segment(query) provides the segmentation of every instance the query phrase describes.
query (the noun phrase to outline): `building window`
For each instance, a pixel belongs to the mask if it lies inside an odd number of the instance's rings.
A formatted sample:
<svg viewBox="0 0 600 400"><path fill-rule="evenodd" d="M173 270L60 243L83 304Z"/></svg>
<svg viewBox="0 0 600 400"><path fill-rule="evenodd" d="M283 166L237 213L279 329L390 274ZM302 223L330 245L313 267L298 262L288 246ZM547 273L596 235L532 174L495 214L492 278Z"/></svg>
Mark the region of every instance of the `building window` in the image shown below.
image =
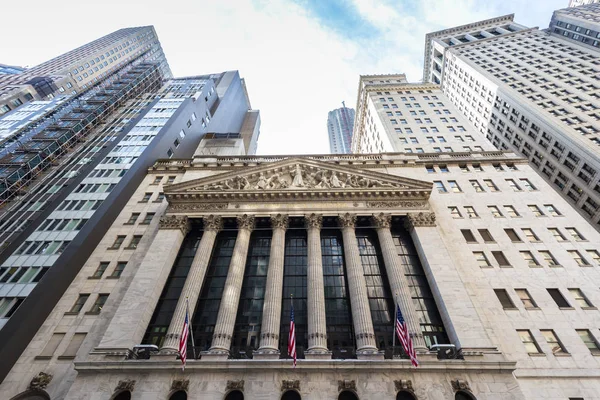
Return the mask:
<svg viewBox="0 0 600 400"><path fill-rule="evenodd" d="M461 229L461 232L463 236L467 243L477 243L477 241L475 237L470 229Z"/></svg>
<svg viewBox="0 0 600 400"><path fill-rule="evenodd" d="M555 217L563 215L552 205L550 204L545 204L544 206L550 215Z"/></svg>
<svg viewBox="0 0 600 400"><path fill-rule="evenodd" d="M121 235L117 236L111 247L108 248L110 249L119 249L126 237L125 235Z"/></svg>
<svg viewBox="0 0 600 400"><path fill-rule="evenodd" d="M537 305L531 296L527 289L515 289L515 291L517 295L522 302L525 308L537 308Z"/></svg>
<svg viewBox="0 0 600 400"><path fill-rule="evenodd" d="M511 240L513 242L521 242L521 240L520 238L514 229L510 228L503 229L507 235Z"/></svg>
<svg viewBox="0 0 600 400"><path fill-rule="evenodd" d="M463 191L461 189L460 187L457 183L456 181L448 181L448 184L451 191L455 193L459 193Z"/></svg>
<svg viewBox="0 0 600 400"><path fill-rule="evenodd" d="M546 263L551 267L555 267L559 265L553 255L552 255L550 251L544 250L540 250L539 253L543 258Z"/></svg>
<svg viewBox="0 0 600 400"><path fill-rule="evenodd" d="M537 205L528 205L529 210L537 217L541 217L545 215Z"/></svg>
<svg viewBox="0 0 600 400"><path fill-rule="evenodd" d="M576 228L571 227L567 227L566 230L576 241L584 241L585 239L578 231Z"/></svg>
<svg viewBox="0 0 600 400"><path fill-rule="evenodd" d="M147 225L150 224L152 220L155 215L155 213L146 213L146 214L143 221L139 224Z"/></svg>
<svg viewBox="0 0 600 400"><path fill-rule="evenodd" d="M100 279L107 268L109 264L109 262L100 262L99 266L90 278L96 279Z"/></svg>
<svg viewBox="0 0 600 400"><path fill-rule="evenodd" d="M527 179L526 178L522 178L521 180L520 178L521 185L524 187L529 191L535 191L537 190L535 186Z"/></svg>
<svg viewBox="0 0 600 400"><path fill-rule="evenodd" d="M35 358L40 359L47 359L51 358L56 350L63 339L66 333L54 333L40 354Z"/></svg>
<svg viewBox="0 0 600 400"><path fill-rule="evenodd" d="M486 179L483 180L483 181L490 191L491 192L497 192L499 191L498 187L494 184L492 180Z"/></svg>
<svg viewBox="0 0 600 400"><path fill-rule="evenodd" d="M568 250L569 255L570 255L577 264L579 266L590 266L589 262L584 258L583 257L579 251L575 250Z"/></svg>
<svg viewBox="0 0 600 400"><path fill-rule="evenodd" d="M472 186L475 190L475 192L485 192L485 191L481 185L477 180L471 180L468 182L470 182Z"/></svg>
<svg viewBox="0 0 600 400"><path fill-rule="evenodd" d="M592 308L594 307L588 299L583 293L581 289L575 288L570 288L568 290L579 306L584 309L587 308Z"/></svg>
<svg viewBox="0 0 600 400"><path fill-rule="evenodd" d="M157 185L160 184L163 178L162 176L158 176L156 177L155 177L153 182L152 183L153 185Z"/></svg>
<svg viewBox="0 0 600 400"><path fill-rule="evenodd" d="M447 193L447 190L443 183L444 182L438 181L433 181L434 185L438 190L439 193Z"/></svg>
<svg viewBox="0 0 600 400"><path fill-rule="evenodd" d="M134 235L131 240L126 249L136 249L142 237L142 235Z"/></svg>
<svg viewBox="0 0 600 400"><path fill-rule="evenodd" d="M539 242L539 238L536 235L532 229L526 228L522 228L522 230L525 236L529 242Z"/></svg>
<svg viewBox="0 0 600 400"><path fill-rule="evenodd" d="M488 208L493 216L495 217L493 218L503 218L503 214L502 214L497 206L488 206Z"/></svg>
<svg viewBox="0 0 600 400"><path fill-rule="evenodd" d="M505 179L505 180L508 184L513 190L513 191L518 192L523 190L519 187L519 186L514 179Z"/></svg>
<svg viewBox="0 0 600 400"><path fill-rule="evenodd" d="M109 295L110 294L99 294L95 302L88 313L85 314L99 314L103 307Z"/></svg>
<svg viewBox="0 0 600 400"><path fill-rule="evenodd" d="M118 262L115 268L109 278L119 278L127 264L127 262Z"/></svg>
<svg viewBox="0 0 600 400"><path fill-rule="evenodd" d="M465 206L464 208L467 213L468 217L472 219L473 218L478 218L478 215L474 208L475 207L469 206Z"/></svg>
<svg viewBox="0 0 600 400"><path fill-rule="evenodd" d="M600 265L600 252L599 252L596 250L587 250L587 252L594 261L596 264Z"/></svg>
<svg viewBox="0 0 600 400"><path fill-rule="evenodd" d="M527 263L529 267L535 268L540 266L538 262L533 255L531 251L520 251L520 253L523 258Z"/></svg>
<svg viewBox="0 0 600 400"><path fill-rule="evenodd" d="M152 193L150 192L146 192L143 197L141 201L139 201L145 203L149 201L152 195Z"/></svg>
<svg viewBox="0 0 600 400"><path fill-rule="evenodd" d="M485 242L495 242L495 241L490 232L486 229L478 229L479 234L480 234L484 241Z"/></svg>
<svg viewBox="0 0 600 400"><path fill-rule="evenodd" d="M505 256L502 251L492 251L492 254L495 259L498 263L500 267L506 267L510 266L510 264Z"/></svg>
<svg viewBox="0 0 600 400"><path fill-rule="evenodd" d="M504 208L508 215L512 218L520 217L519 213L518 213L514 207L515 206L505 205Z"/></svg>
<svg viewBox="0 0 600 400"><path fill-rule="evenodd" d="M69 313L71 313L76 314L80 312L88 298L89 298L89 294L80 294L78 298L75 303L69 311Z"/></svg>
<svg viewBox="0 0 600 400"><path fill-rule="evenodd" d="M512 300L505 289L494 289L494 291L503 308L506 309L516 309L516 308Z"/></svg>
<svg viewBox="0 0 600 400"><path fill-rule="evenodd" d="M453 206L448 207L448 208L452 217L456 219L463 218L460 212L458 207L454 206Z"/></svg>
<svg viewBox="0 0 600 400"><path fill-rule="evenodd" d="M559 308L571 308L570 304L567 301L560 291L559 289L554 288L552 289L547 289L548 292L555 302Z"/></svg>
<svg viewBox="0 0 600 400"><path fill-rule="evenodd" d="M176 178L175 176L169 176L167 180L167 184L173 184Z"/></svg>
<svg viewBox="0 0 600 400"><path fill-rule="evenodd" d="M568 353L558 338L553 330L540 330L540 332L545 339L551 349L553 354L568 354Z"/></svg>
<svg viewBox="0 0 600 400"><path fill-rule="evenodd" d="M562 234L558 228L548 228L548 230L553 236L557 241L562 242L566 241L566 238Z"/></svg>
<svg viewBox="0 0 600 400"><path fill-rule="evenodd" d="M59 356L58 359L71 359L75 357L77 353L86 336L86 333L75 333L72 338L62 355Z"/></svg>
<svg viewBox="0 0 600 400"><path fill-rule="evenodd" d="M436 172L434 167L431 165L425 167L427 172L430 173L434 173Z"/></svg>
<svg viewBox="0 0 600 400"><path fill-rule="evenodd" d="M483 268L486 267L491 267L491 265L489 262L489 261L484 252L480 252L478 251L473 253L479 266Z"/></svg>
<svg viewBox="0 0 600 400"><path fill-rule="evenodd" d="M600 354L600 347L596 339L591 333L588 329L582 329L580 330L576 330L576 331L584 343L593 355L594 354Z"/></svg>
<svg viewBox="0 0 600 400"><path fill-rule="evenodd" d="M126 225L131 225L135 224L136 221L140 214L141 213L132 213L129 219L125 224Z"/></svg>
<svg viewBox="0 0 600 400"><path fill-rule="evenodd" d="M529 330L516 330L521 340L525 347L526 351L530 354L538 354L542 353L542 352L534 338Z"/></svg>
<svg viewBox="0 0 600 400"><path fill-rule="evenodd" d="M165 198L165 196L163 192L159 192L157 197L155 201L153 202L162 202Z"/></svg>

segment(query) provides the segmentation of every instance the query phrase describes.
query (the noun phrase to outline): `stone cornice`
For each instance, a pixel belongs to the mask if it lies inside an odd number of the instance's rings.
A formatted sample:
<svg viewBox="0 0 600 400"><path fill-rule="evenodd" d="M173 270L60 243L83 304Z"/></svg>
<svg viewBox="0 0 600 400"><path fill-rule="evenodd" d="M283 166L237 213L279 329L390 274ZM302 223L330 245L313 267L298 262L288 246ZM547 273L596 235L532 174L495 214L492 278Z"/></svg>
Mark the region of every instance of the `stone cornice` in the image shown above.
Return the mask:
<svg viewBox="0 0 600 400"><path fill-rule="evenodd" d="M160 216L159 227L160 230L181 230L185 235L190 229L190 222L187 216L168 215Z"/></svg>
<svg viewBox="0 0 600 400"><path fill-rule="evenodd" d="M405 221L405 225L407 229L411 230L417 227L436 227L436 217L434 213L430 212L420 212L418 213L408 213Z"/></svg>

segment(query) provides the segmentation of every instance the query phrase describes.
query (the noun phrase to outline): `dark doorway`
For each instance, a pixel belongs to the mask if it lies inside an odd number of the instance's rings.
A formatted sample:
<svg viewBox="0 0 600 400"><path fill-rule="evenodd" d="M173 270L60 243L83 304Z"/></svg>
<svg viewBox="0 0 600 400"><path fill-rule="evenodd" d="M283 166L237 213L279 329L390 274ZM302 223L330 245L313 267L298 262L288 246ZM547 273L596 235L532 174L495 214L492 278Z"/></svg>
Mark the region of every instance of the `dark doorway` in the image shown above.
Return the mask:
<svg viewBox="0 0 600 400"><path fill-rule="evenodd" d="M125 391L118 394L118 395L113 398L113 400L131 400L131 392L127 391Z"/></svg>
<svg viewBox="0 0 600 400"><path fill-rule="evenodd" d="M343 391L339 394L338 399L339 400L359 400L357 395L352 392L348 391Z"/></svg>
<svg viewBox="0 0 600 400"><path fill-rule="evenodd" d="M188 397L186 392L181 390L179 390L171 395L169 399L170 400L187 400Z"/></svg>
<svg viewBox="0 0 600 400"><path fill-rule="evenodd" d="M405 391L401 391L397 393L396 400L416 400L415 396L409 392Z"/></svg>
<svg viewBox="0 0 600 400"><path fill-rule="evenodd" d="M292 390L288 390L290 391L287 391L282 395L281 400L301 400L301 395L297 392Z"/></svg>
<svg viewBox="0 0 600 400"><path fill-rule="evenodd" d="M242 392L237 390L231 392L226 395L225 400L244 400L244 396Z"/></svg>
<svg viewBox="0 0 600 400"><path fill-rule="evenodd" d="M462 391L458 391L455 395L455 400L476 400L476 398L472 395L466 392Z"/></svg>

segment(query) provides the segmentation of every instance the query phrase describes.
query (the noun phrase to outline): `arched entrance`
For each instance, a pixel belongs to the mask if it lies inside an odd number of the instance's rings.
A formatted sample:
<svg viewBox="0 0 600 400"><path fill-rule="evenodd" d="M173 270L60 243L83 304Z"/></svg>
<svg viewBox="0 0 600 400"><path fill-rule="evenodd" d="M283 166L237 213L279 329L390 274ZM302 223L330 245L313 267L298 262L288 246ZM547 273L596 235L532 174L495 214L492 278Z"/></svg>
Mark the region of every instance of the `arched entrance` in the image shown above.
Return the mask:
<svg viewBox="0 0 600 400"><path fill-rule="evenodd" d="M282 395L281 400L301 400L301 395L297 392L293 390L288 390Z"/></svg>
<svg viewBox="0 0 600 400"><path fill-rule="evenodd" d="M12 400L50 400L50 396L44 391L35 391L29 390L20 394L19 394L11 399Z"/></svg>
<svg viewBox="0 0 600 400"><path fill-rule="evenodd" d="M455 395L455 400L476 400L475 396L467 392L463 391L457 391Z"/></svg>
<svg viewBox="0 0 600 400"><path fill-rule="evenodd" d="M345 390L340 393L338 397L338 400L359 400L357 395L354 393L350 391Z"/></svg>
<svg viewBox="0 0 600 400"><path fill-rule="evenodd" d="M131 392L129 391L124 391L117 394L117 395L113 397L113 400L131 400Z"/></svg>
<svg viewBox="0 0 600 400"><path fill-rule="evenodd" d="M230 392L226 395L225 400L244 400L244 396L242 392L238 390L235 390Z"/></svg>
<svg viewBox="0 0 600 400"><path fill-rule="evenodd" d="M187 400L188 397L186 392L182 390L181 390L174 392L169 398L169 400Z"/></svg>
<svg viewBox="0 0 600 400"><path fill-rule="evenodd" d="M405 391L401 391L397 393L396 400L416 400L416 398L412 393Z"/></svg>

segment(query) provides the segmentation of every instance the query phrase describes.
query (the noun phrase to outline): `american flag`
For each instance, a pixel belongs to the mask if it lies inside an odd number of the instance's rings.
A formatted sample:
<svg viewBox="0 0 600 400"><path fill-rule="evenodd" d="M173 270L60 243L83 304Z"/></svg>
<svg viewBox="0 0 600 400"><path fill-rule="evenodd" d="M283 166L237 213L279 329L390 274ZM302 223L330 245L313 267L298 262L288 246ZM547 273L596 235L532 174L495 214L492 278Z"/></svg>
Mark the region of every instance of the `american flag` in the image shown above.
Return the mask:
<svg viewBox="0 0 600 400"><path fill-rule="evenodd" d="M187 308L186 309L185 320L180 338L179 347L179 353L182 363L182 370L185 370L186 361L187 359L187 342L189 331L189 320Z"/></svg>
<svg viewBox="0 0 600 400"><path fill-rule="evenodd" d="M414 367L418 367L418 362L415 349L414 348L413 343L408 331L406 323L402 315L399 305L397 307L397 314L395 328L396 334L402 345L405 352L409 355L411 362Z"/></svg>
<svg viewBox="0 0 600 400"><path fill-rule="evenodd" d="M295 324L293 303L291 309L291 313L289 333L288 342L288 356L293 357L293 363L295 369L297 361L296 343Z"/></svg>

